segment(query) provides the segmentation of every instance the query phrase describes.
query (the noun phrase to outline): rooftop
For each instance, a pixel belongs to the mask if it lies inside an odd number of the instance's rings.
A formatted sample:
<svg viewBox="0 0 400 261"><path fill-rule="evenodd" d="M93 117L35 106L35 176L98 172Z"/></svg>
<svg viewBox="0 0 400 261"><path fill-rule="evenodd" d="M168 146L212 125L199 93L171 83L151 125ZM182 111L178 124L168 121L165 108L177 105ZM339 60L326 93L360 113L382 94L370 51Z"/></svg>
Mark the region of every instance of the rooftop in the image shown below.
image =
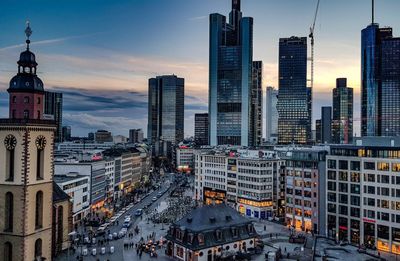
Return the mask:
<svg viewBox="0 0 400 261"><path fill-rule="evenodd" d="M53 181L53 203L69 200L71 198L56 184L57 183Z"/></svg>

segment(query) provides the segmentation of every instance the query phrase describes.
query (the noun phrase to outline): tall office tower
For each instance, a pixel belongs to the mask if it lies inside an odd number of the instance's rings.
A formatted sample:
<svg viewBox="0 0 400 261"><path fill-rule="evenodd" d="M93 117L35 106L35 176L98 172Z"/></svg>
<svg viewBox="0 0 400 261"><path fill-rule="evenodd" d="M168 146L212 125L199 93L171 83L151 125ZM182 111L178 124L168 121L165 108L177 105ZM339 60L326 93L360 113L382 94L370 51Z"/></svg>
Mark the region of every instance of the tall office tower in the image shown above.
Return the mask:
<svg viewBox="0 0 400 261"><path fill-rule="evenodd" d="M62 129L62 133L63 141L71 141L71 126L63 126Z"/></svg>
<svg viewBox="0 0 400 261"><path fill-rule="evenodd" d="M332 132L332 142L336 144L351 144L353 140L353 88L347 87L347 78L337 78L336 81L336 88L333 89L333 98L332 102L333 106Z"/></svg>
<svg viewBox="0 0 400 261"><path fill-rule="evenodd" d="M322 125L321 121L322 121L321 119L317 119L315 125L316 126L315 129L315 140L317 144L323 143L322 142Z"/></svg>
<svg viewBox="0 0 400 261"><path fill-rule="evenodd" d="M387 27L383 28L379 28L379 24L373 23L362 30L362 40L361 47L362 51L361 66L362 73L361 76L362 85L361 92L362 97L361 102L361 114L362 118L361 127L361 136L400 136L400 38L394 38L392 32L392 28Z"/></svg>
<svg viewBox="0 0 400 261"><path fill-rule="evenodd" d="M207 145L209 144L208 140L209 132L209 128L208 113L197 113L199 114L195 114L195 128L194 132L195 136L195 141L196 145Z"/></svg>
<svg viewBox="0 0 400 261"><path fill-rule="evenodd" d="M129 142L132 143L142 143L144 138L144 135L142 129L130 129L129 132Z"/></svg>
<svg viewBox="0 0 400 261"><path fill-rule="evenodd" d="M210 145L219 145L226 144L248 146L253 146L251 122L252 110L251 102L253 83L252 79L253 45L253 18L247 17L243 17L240 8L240 0L232 0L232 10L229 16L229 23L226 22L226 17L220 14L210 14L209 63L209 139Z"/></svg>
<svg viewBox="0 0 400 261"><path fill-rule="evenodd" d="M278 113L277 109L278 95L278 90L277 90L272 87L267 87L266 90L266 141L269 142L274 143L277 141L278 133Z"/></svg>
<svg viewBox="0 0 400 261"><path fill-rule="evenodd" d="M53 192L53 145L55 126L53 121L43 119L43 102L44 92L43 83L37 75L37 65L35 55L29 49L31 31L29 25L26 30L27 40L27 49L21 53L18 63L18 74L11 79L8 91L10 100L9 106L10 114L9 119L0 119L0 211L0 259L9 261L42 260L52 260L52 232L53 210L52 206Z"/></svg>
<svg viewBox="0 0 400 261"><path fill-rule="evenodd" d="M321 108L321 143L331 143L332 139L331 127L332 117L332 107L328 106L324 106L322 107Z"/></svg>
<svg viewBox="0 0 400 261"><path fill-rule="evenodd" d="M149 79L148 122L148 142L153 145L154 152L158 155L161 152L159 148L165 148L164 144L176 144L184 140L184 78L179 78L174 75L165 75Z"/></svg>
<svg viewBox="0 0 400 261"><path fill-rule="evenodd" d="M56 128L55 138L55 142L62 142L62 116L63 108L62 110L63 104L63 94L61 93L55 92L45 91L44 96L44 114L51 115L53 115L53 117L55 121L57 129Z"/></svg>
<svg viewBox="0 0 400 261"><path fill-rule="evenodd" d="M251 114L252 112L250 126L252 130L251 139L252 137L252 146L259 146L262 141L262 121L263 117L262 113L263 109L262 99L263 101L262 78L262 74L263 68L262 61L253 61L252 66L253 66L252 71L253 86L252 90L251 105Z"/></svg>
<svg viewBox="0 0 400 261"><path fill-rule="evenodd" d="M278 128L278 142L281 144L288 144L290 143L305 144L311 140L311 90L307 86L307 37L293 37L287 38L281 38L279 44L279 91L277 108L279 113Z"/></svg>

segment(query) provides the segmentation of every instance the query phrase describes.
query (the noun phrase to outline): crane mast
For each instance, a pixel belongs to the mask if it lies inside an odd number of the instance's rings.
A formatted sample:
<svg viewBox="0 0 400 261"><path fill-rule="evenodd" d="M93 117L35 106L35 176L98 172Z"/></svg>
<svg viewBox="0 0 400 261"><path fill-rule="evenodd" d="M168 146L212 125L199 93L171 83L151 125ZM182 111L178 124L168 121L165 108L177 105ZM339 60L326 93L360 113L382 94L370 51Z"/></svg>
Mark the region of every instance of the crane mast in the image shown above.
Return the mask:
<svg viewBox="0 0 400 261"><path fill-rule="evenodd" d="M311 63L311 84L310 82L311 91L313 90L314 84L314 31L317 17L319 8L320 0L318 0L313 21L313 22L310 28L310 32L309 36L311 43L311 59L310 57Z"/></svg>

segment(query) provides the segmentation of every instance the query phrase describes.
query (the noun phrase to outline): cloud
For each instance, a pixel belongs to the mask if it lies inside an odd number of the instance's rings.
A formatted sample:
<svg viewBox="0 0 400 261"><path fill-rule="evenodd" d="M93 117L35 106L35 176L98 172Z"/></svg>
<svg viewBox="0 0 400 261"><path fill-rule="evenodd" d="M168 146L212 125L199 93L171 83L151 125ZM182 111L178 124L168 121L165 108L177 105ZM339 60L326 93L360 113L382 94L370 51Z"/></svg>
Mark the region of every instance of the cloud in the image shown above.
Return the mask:
<svg viewBox="0 0 400 261"><path fill-rule="evenodd" d="M187 20L194 21L201 20L205 20L208 16L195 16L197 17L192 17Z"/></svg>

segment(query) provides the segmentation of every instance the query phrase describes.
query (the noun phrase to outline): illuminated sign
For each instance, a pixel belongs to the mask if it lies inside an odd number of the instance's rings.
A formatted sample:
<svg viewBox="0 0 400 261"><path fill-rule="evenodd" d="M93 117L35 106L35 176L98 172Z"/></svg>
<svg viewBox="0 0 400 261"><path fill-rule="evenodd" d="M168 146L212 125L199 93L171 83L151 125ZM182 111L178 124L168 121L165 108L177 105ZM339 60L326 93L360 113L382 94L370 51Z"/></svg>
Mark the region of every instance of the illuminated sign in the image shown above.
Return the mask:
<svg viewBox="0 0 400 261"><path fill-rule="evenodd" d="M376 221L371 219L365 218L363 218L363 221L369 223L376 223Z"/></svg>

